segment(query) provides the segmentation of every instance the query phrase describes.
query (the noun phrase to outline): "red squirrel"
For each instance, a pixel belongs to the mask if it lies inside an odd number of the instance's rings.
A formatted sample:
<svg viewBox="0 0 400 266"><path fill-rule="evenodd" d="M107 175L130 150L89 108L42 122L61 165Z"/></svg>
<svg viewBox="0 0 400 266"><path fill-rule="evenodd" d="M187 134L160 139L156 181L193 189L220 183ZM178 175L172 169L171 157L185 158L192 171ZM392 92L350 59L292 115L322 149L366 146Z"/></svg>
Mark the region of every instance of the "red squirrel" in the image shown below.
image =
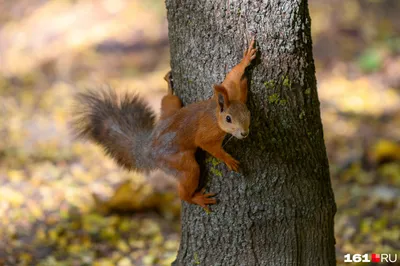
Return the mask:
<svg viewBox="0 0 400 266"><path fill-rule="evenodd" d="M168 94L162 98L160 119L156 122L154 114L141 98L134 94L125 94L120 97L112 90L88 91L77 95L77 105L75 109L72 123L74 131L78 137L89 139L102 146L107 154L116 160L119 165L129 170L146 171L158 168L178 178L178 190L180 198L187 202L199 205L209 211L207 205L216 204L215 194L211 193L204 194L204 189L196 192L199 184L200 169L195 157L196 148L201 148L223 162L232 170L237 171L240 163L222 148L222 142L227 133L231 134L241 140L249 135L250 113L246 106L248 86L245 70L256 56L253 39L245 52L242 61L232 69L220 85L214 85L214 94L212 98L183 107L179 98L173 94L171 76L170 71L164 78L168 83Z"/></svg>

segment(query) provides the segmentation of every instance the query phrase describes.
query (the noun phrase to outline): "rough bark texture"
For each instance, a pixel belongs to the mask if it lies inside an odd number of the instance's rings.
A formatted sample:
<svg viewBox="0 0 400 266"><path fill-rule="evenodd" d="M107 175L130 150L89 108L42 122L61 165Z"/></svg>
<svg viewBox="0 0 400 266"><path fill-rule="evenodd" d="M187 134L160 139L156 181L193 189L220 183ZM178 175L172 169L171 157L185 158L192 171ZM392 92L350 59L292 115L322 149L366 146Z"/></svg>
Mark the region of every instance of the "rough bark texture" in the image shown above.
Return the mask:
<svg viewBox="0 0 400 266"><path fill-rule="evenodd" d="M246 140L231 140L224 148L241 162L241 173L235 173L227 170L226 166L208 156L206 162L207 190L218 194L218 204L211 207L212 213L208 214L198 206L183 203L182 220L182 239L177 259L173 265L235 266L240 265L308 265L312 266L335 265L333 219L336 209L330 181L328 162L323 138L315 76L310 29L310 18L306 0L212 0L167 0L172 70L176 94L187 104L212 96L212 85L223 81L225 74L240 60L252 34L255 34L259 49L258 62L252 70L248 105L252 115L250 135Z"/></svg>

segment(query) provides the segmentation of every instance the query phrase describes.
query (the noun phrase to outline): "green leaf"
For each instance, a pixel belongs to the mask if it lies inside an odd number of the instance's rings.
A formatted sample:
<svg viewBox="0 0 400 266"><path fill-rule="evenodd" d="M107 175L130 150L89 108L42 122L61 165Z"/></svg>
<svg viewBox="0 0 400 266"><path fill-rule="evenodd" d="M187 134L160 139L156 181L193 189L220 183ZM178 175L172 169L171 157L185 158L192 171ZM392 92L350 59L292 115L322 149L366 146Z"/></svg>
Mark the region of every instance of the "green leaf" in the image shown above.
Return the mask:
<svg viewBox="0 0 400 266"><path fill-rule="evenodd" d="M367 72L374 72L380 69L381 68L383 59L379 50L375 49L368 49L362 53L358 60L358 64L362 71Z"/></svg>

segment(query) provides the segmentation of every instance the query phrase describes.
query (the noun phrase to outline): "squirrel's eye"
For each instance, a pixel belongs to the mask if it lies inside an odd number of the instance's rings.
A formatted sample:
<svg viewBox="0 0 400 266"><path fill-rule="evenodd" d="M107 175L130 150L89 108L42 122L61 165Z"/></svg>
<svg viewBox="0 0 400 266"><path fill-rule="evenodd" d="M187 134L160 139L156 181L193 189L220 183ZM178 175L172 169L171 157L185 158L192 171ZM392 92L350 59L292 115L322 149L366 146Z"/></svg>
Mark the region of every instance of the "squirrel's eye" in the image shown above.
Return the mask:
<svg viewBox="0 0 400 266"><path fill-rule="evenodd" d="M232 121L230 116L228 116L230 115L226 116L226 121L229 123L233 122Z"/></svg>

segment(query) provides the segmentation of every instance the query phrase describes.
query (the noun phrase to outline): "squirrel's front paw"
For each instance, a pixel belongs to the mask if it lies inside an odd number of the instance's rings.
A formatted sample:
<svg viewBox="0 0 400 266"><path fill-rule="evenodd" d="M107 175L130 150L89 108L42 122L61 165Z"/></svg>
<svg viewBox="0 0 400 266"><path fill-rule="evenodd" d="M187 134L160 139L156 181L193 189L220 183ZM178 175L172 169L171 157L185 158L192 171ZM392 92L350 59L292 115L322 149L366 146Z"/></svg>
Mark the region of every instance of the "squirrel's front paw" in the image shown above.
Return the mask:
<svg viewBox="0 0 400 266"><path fill-rule="evenodd" d="M239 166L239 161L238 161L232 157L228 157L225 161L225 163L229 169L234 171L238 172Z"/></svg>

